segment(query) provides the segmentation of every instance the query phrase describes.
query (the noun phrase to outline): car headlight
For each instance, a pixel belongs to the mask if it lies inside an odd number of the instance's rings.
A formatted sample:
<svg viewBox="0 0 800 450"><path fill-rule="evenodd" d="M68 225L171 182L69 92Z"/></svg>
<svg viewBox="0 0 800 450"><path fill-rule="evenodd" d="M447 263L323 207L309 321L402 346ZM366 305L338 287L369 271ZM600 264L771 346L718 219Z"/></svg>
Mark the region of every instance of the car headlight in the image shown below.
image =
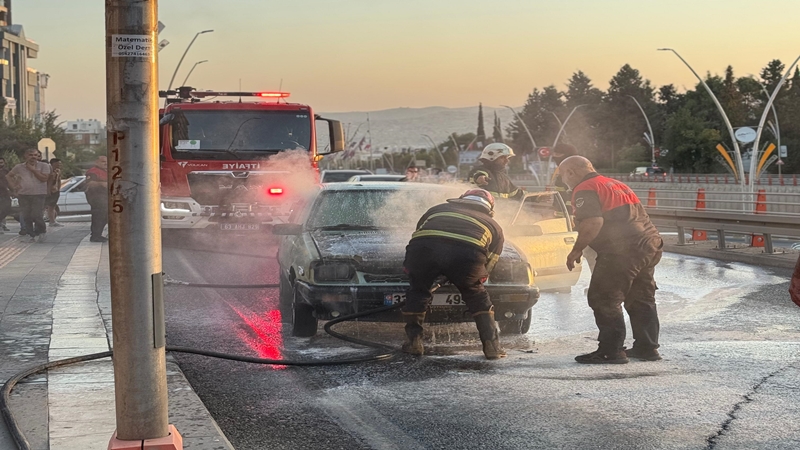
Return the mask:
<svg viewBox="0 0 800 450"><path fill-rule="evenodd" d="M165 209L176 210L182 210L191 211L191 208L189 203L185 202L172 202L166 201L168 202L162 202L162 204Z"/></svg>
<svg viewBox="0 0 800 450"><path fill-rule="evenodd" d="M315 281L349 281L353 277L355 270L350 264L338 262L333 262L329 263L321 263L313 267L313 276Z"/></svg>

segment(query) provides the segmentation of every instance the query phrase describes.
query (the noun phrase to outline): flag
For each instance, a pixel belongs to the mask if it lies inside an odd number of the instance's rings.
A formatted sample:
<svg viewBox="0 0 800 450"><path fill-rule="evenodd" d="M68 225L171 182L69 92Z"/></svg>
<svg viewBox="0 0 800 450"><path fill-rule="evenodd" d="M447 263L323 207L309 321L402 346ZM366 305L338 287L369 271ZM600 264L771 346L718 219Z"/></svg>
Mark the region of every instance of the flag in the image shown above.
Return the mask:
<svg viewBox="0 0 800 450"><path fill-rule="evenodd" d="M366 140L366 135L364 138L363 136L361 140L358 144L358 149L361 150L363 145Z"/></svg>

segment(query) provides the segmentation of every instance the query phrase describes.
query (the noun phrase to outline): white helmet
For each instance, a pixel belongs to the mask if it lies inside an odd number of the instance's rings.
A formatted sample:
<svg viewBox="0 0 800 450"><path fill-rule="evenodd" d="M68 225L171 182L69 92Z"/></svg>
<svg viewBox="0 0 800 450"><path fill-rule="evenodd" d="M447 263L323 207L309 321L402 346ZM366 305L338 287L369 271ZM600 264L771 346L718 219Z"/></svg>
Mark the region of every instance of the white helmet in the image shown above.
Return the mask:
<svg viewBox="0 0 800 450"><path fill-rule="evenodd" d="M506 156L511 157L515 156L513 149L507 145L502 143L493 143L486 146L483 150L479 158L481 159L485 159L489 161L493 161L502 156Z"/></svg>

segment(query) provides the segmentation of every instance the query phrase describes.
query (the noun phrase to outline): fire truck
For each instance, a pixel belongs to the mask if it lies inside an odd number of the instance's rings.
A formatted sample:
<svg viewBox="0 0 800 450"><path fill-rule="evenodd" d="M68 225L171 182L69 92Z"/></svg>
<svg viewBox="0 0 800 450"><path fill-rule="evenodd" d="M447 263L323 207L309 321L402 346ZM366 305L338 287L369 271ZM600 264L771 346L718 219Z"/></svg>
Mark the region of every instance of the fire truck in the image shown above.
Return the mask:
<svg viewBox="0 0 800 450"><path fill-rule="evenodd" d="M323 118L315 114L310 106L287 102L288 92L222 92L198 91L190 87L182 87L174 91L161 91L159 96L166 99L165 107L160 111L160 143L161 221L163 229L193 229L235 231L257 231L286 220L292 204L318 183L318 162L326 155L344 150L344 134L341 122ZM327 142L317 146L317 130L327 137ZM325 128L316 128L320 122Z"/></svg>

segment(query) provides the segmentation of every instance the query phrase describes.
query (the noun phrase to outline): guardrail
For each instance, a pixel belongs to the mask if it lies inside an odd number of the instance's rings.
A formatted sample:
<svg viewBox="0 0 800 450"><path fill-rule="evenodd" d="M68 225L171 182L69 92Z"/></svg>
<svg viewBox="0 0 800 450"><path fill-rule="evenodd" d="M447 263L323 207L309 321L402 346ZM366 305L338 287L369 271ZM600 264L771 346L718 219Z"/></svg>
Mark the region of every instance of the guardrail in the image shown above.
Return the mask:
<svg viewBox="0 0 800 450"><path fill-rule="evenodd" d="M624 182L640 182L669 183L682 184L687 183L702 184L725 185L737 185L739 184L736 178L730 175L724 174L684 174L644 175L618 174L611 173L603 175ZM800 182L797 174L787 174L779 176L777 175L770 174L762 176L756 180L755 185L762 186L800 186ZM536 180L532 175L515 175L512 179L523 181ZM750 177L746 175L746 183Z"/></svg>
<svg viewBox="0 0 800 450"><path fill-rule="evenodd" d="M668 189L661 189L653 187L645 189L634 188L642 203L650 208L663 208L681 210L709 211L738 213L751 212L770 215L775 214L796 216L800 219L800 192L794 193L768 192L764 189L760 189L753 194L737 192L708 190L704 188L699 188L695 191Z"/></svg>
<svg viewBox="0 0 800 450"><path fill-rule="evenodd" d="M800 237L800 222L796 216L787 216L733 213L710 211L672 210L653 208L648 208L648 213L652 222L659 227L665 227L678 228L678 245L685 245L685 235L686 229L710 231L716 232L718 240L718 249L722 250L726 248L725 233L751 235L753 239L750 244L759 247L763 246L766 253L770 254L774 253L772 237L776 236ZM693 231L693 236L697 235Z"/></svg>

